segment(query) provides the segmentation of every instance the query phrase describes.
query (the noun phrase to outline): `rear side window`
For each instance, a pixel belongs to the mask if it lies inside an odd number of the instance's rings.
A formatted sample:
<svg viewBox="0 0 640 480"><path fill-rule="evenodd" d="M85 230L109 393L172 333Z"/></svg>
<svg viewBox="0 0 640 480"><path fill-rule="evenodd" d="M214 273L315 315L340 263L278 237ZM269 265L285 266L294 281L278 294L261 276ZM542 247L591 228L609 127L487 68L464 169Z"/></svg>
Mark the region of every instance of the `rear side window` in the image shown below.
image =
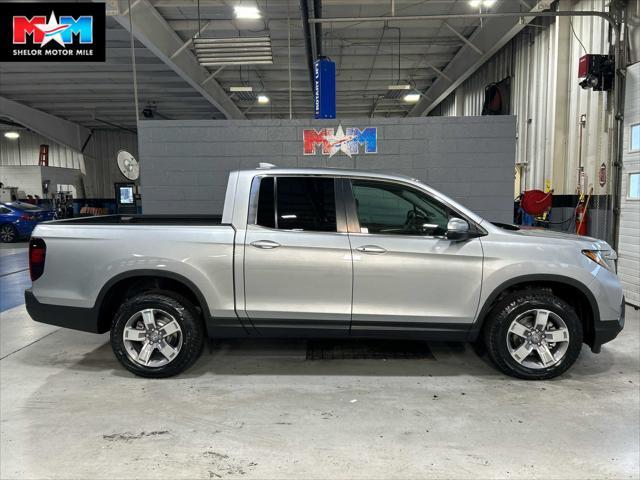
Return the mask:
<svg viewBox="0 0 640 480"><path fill-rule="evenodd" d="M256 220L256 224L266 227L287 230L333 232L337 231L334 182L334 178L304 177L264 177L260 183Z"/></svg>
<svg viewBox="0 0 640 480"><path fill-rule="evenodd" d="M0 207L0 214L9 214L13 212L9 209L5 207Z"/></svg>
<svg viewBox="0 0 640 480"><path fill-rule="evenodd" d="M277 229L331 232L337 231L336 222L336 216L334 178L294 177L279 177L276 181L277 213Z"/></svg>
<svg viewBox="0 0 640 480"><path fill-rule="evenodd" d="M259 195L257 213L257 219L256 223L259 225L270 228L275 228L274 189L274 177L265 177L260 180Z"/></svg>

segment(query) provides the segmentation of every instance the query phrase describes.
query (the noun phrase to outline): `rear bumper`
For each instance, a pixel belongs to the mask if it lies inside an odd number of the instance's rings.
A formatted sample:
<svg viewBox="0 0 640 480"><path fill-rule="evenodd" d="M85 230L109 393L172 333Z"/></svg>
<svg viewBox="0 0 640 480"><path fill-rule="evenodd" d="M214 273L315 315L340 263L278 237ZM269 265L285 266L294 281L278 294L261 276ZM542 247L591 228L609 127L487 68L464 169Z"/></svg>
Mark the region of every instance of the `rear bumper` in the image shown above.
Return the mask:
<svg viewBox="0 0 640 480"><path fill-rule="evenodd" d="M27 311L33 320L43 323L92 333L103 333L108 330L99 329L98 314L97 308L85 308L64 306L40 303L35 297L31 289L25 290L25 303Z"/></svg>
<svg viewBox="0 0 640 480"><path fill-rule="evenodd" d="M600 353L602 345L614 339L623 329L625 322L625 301L623 297L620 310L620 314L619 318L615 320L595 322L594 331L594 340L591 349L593 353Z"/></svg>
<svg viewBox="0 0 640 480"><path fill-rule="evenodd" d="M36 222L31 222L20 221L13 223L15 228L21 238L28 237L30 236L32 232L35 228L37 224Z"/></svg>

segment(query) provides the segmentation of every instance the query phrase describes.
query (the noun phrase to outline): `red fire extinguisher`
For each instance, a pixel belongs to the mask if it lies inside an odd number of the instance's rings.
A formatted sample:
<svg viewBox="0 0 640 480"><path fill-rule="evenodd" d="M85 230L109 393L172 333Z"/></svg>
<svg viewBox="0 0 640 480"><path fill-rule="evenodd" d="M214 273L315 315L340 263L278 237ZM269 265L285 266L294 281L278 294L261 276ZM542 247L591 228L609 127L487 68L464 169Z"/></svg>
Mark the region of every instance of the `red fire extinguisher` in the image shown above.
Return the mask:
<svg viewBox="0 0 640 480"><path fill-rule="evenodd" d="M575 210L575 218L576 234L584 236L587 235L588 217L588 207L592 191L591 188L586 200L582 197Z"/></svg>

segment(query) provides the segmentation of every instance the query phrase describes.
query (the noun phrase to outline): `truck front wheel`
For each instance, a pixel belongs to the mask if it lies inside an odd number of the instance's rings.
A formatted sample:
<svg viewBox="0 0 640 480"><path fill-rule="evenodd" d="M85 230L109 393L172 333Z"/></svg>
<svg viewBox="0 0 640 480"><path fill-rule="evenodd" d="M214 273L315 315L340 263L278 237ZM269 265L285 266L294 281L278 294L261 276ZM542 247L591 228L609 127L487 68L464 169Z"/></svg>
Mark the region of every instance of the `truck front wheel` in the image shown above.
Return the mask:
<svg viewBox="0 0 640 480"><path fill-rule="evenodd" d="M550 379L563 373L574 363L580 352L583 339L583 331L581 322L575 311L567 302L545 290L532 290L512 293L497 303L490 313L485 326L485 344L490 358L498 368L508 375L524 379L537 380Z"/></svg>
<svg viewBox="0 0 640 480"><path fill-rule="evenodd" d="M125 368L139 376L151 378L166 378L181 373L194 363L201 353L204 342L204 328L195 308L189 301L177 295L173 296L164 292L146 292L127 299L115 314L111 330L111 345L116 357Z"/></svg>

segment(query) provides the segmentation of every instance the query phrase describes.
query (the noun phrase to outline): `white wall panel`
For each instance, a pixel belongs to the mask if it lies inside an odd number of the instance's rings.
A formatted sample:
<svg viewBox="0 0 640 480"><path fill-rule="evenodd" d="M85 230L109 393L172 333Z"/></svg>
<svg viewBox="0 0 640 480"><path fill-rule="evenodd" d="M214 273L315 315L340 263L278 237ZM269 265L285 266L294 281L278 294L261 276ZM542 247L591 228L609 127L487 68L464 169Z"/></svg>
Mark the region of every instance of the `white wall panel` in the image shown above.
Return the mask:
<svg viewBox="0 0 640 480"><path fill-rule="evenodd" d="M49 145L49 166L77 169L83 171L85 167L83 155L70 149L60 145L36 133L22 130L18 139L12 140L5 138L3 134L0 137L0 165L12 166L19 165L38 165L40 145L45 144Z"/></svg>

